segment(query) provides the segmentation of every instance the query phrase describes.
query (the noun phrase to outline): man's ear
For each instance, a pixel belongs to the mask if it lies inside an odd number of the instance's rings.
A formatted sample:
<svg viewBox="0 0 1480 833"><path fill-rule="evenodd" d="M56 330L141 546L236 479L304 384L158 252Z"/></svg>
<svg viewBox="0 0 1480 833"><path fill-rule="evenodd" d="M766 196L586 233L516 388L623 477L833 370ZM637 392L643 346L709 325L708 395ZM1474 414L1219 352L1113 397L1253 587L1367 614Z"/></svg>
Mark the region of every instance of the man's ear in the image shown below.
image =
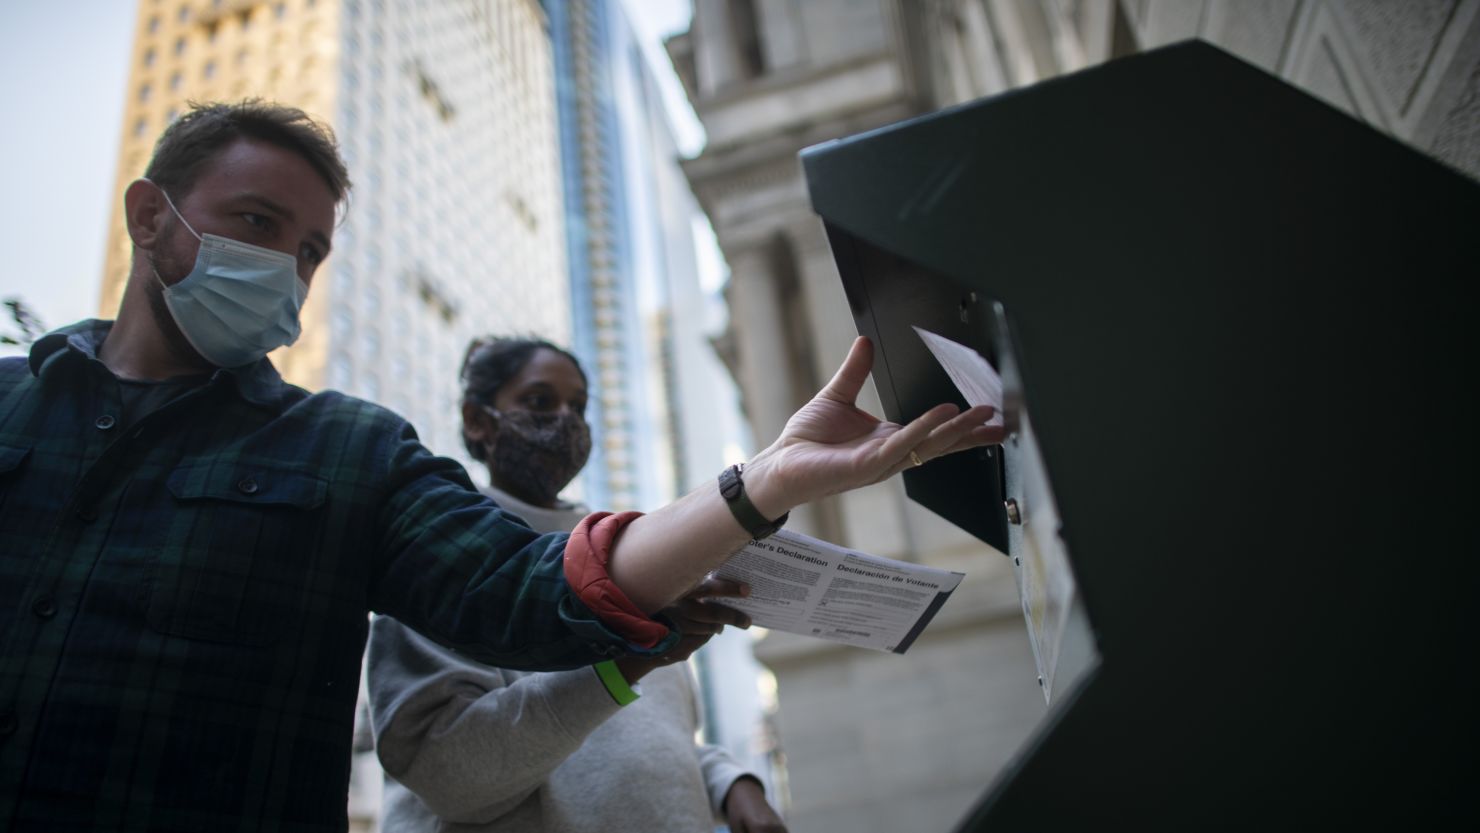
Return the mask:
<svg viewBox="0 0 1480 833"><path fill-rule="evenodd" d="M477 443L487 445L493 442L497 434L497 422L491 414L482 406L475 402L466 400L461 404L464 436Z"/></svg>
<svg viewBox="0 0 1480 833"><path fill-rule="evenodd" d="M126 228L133 243L138 248L148 250L154 248L167 223L166 218L171 212L160 188L149 181L140 179L132 182L127 188L124 195Z"/></svg>

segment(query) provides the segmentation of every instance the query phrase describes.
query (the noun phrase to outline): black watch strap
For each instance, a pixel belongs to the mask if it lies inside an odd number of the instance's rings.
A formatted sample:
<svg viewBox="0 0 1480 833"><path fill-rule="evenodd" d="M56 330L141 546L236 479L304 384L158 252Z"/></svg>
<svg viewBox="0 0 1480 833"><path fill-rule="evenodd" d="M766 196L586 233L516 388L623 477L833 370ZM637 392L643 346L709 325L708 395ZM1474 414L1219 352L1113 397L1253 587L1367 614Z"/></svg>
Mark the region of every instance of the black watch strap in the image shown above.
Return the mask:
<svg viewBox="0 0 1480 833"><path fill-rule="evenodd" d="M720 492L731 512L742 527L755 539L765 538L780 529L786 522L789 516L789 512L772 521L765 518L754 505L746 494L741 476L743 469L742 465L732 465L720 474L718 480Z"/></svg>

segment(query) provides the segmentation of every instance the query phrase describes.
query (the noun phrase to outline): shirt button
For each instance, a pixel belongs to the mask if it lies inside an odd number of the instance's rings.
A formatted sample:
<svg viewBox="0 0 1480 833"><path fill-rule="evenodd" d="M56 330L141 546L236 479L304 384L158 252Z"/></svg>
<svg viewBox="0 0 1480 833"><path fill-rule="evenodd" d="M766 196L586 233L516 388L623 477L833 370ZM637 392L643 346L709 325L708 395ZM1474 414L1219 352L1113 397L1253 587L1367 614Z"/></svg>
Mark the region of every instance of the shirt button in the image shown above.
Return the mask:
<svg viewBox="0 0 1480 833"><path fill-rule="evenodd" d="M237 488L244 494L251 495L259 492L259 486L255 479L249 477L243 479L237 484Z"/></svg>
<svg viewBox="0 0 1480 833"><path fill-rule="evenodd" d="M111 415L105 414L98 417L95 421L95 427L101 430L108 430L116 425L116 418Z"/></svg>
<svg viewBox="0 0 1480 833"><path fill-rule="evenodd" d="M57 606L53 597L49 595L39 597L34 603L32 610L35 615L42 619L51 619L57 612Z"/></svg>
<svg viewBox="0 0 1480 833"><path fill-rule="evenodd" d="M0 714L0 736L13 734L18 729L18 721L14 713L10 712Z"/></svg>

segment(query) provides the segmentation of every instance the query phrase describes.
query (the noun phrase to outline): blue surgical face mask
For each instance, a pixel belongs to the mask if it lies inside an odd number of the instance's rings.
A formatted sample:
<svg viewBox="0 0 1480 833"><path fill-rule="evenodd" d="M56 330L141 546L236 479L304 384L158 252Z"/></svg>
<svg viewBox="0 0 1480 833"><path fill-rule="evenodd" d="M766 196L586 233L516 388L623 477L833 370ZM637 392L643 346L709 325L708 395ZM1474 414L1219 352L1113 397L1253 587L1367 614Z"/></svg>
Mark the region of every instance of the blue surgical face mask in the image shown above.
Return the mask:
<svg viewBox="0 0 1480 833"><path fill-rule="evenodd" d="M200 244L194 267L187 276L172 286L166 286L156 270L154 274L161 284L166 305L183 335L202 357L218 367L237 367L255 362L277 347L293 344L300 334L299 314L309 288L298 276L296 259L292 255L210 234L199 235L181 215L166 192L161 189L170 208Z"/></svg>

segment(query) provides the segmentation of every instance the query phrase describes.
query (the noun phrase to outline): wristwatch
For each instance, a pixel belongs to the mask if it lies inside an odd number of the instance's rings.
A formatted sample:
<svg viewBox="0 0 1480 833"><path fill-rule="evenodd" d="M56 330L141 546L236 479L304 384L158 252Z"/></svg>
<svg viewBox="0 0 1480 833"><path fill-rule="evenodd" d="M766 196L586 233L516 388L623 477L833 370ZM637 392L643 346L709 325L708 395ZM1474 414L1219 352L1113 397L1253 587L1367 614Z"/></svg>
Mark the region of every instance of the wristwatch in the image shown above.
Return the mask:
<svg viewBox="0 0 1480 833"><path fill-rule="evenodd" d="M738 523L755 539L763 539L780 529L786 522L789 516L789 511L773 521L768 520L763 516L746 495L742 478L743 464L735 464L726 469L719 475L718 482L720 492Z"/></svg>

